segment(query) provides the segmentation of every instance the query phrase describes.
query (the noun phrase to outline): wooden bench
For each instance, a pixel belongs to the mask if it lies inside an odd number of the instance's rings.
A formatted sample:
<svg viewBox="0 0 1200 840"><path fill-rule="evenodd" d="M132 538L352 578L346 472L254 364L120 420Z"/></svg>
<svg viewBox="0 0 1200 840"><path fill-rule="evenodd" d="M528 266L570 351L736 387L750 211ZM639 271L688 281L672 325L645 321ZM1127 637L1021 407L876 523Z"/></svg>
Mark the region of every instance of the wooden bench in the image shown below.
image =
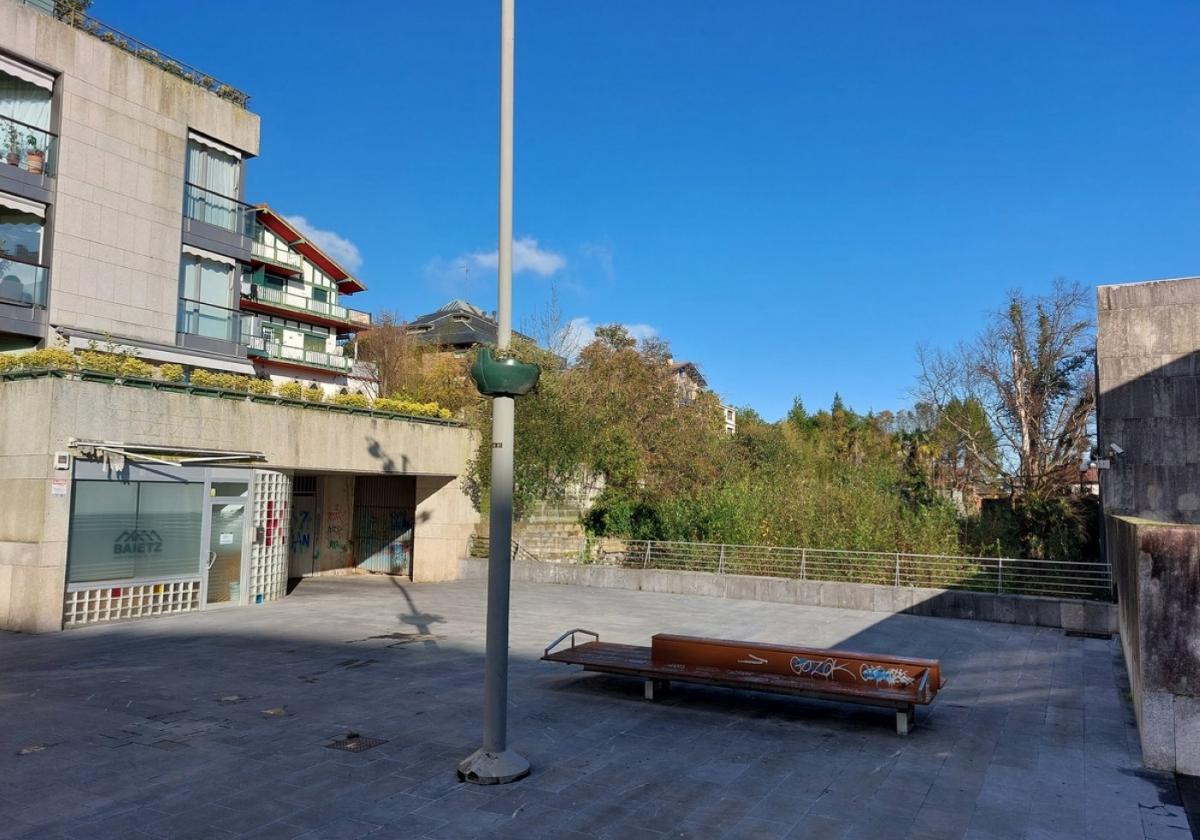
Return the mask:
<svg viewBox="0 0 1200 840"><path fill-rule="evenodd" d="M645 696L649 701L675 681L808 696L831 700L895 708L897 734L906 735L915 722L914 706L930 704L943 684L938 661L852 652L662 634L653 635L650 647L600 642L598 634L578 628L565 633L546 648L542 660L583 666L583 670L628 675L643 679ZM575 645L576 634L593 637L594 641ZM554 651L569 637L572 646Z"/></svg>

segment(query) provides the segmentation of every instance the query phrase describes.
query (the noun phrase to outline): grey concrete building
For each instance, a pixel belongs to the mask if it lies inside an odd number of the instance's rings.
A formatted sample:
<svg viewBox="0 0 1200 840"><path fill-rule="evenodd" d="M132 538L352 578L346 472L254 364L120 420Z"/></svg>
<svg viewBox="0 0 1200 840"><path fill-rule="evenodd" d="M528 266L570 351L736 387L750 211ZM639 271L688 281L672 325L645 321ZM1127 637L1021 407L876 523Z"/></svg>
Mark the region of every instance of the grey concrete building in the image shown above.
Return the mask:
<svg viewBox="0 0 1200 840"><path fill-rule="evenodd" d="M1100 471L1106 555L1113 566L1119 595L1121 637L1147 765L1200 776L1200 576L1200 277L1099 287L1097 353L1098 390L1097 421L1099 450L1108 467Z"/></svg>
<svg viewBox="0 0 1200 840"><path fill-rule="evenodd" d="M272 386L291 379L328 393L365 389L371 376L343 354L344 339L369 325L369 315L346 308L338 298L363 286L268 207L245 203L245 166L259 153L259 120L240 91L78 13L56 18L53 2L0 0L0 344L1 362L44 347L78 359L99 349L126 366L105 375L56 363L57 371L0 369L0 628L40 632L93 622L272 600L283 595L289 577L361 568L425 580L452 577L477 517L457 481L472 448L470 433L459 424L279 397ZM220 384L219 377L239 375L254 386L240 392Z"/></svg>

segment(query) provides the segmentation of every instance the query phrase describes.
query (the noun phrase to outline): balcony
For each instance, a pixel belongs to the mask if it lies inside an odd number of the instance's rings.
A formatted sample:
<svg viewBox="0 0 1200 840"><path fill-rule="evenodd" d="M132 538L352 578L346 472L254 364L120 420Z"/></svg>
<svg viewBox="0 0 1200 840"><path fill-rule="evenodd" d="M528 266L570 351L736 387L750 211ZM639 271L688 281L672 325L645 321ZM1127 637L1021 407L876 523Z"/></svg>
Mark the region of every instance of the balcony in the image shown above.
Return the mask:
<svg viewBox="0 0 1200 840"><path fill-rule="evenodd" d="M263 241L262 234L263 228L256 224L254 241L251 250L252 256L258 261L299 274L303 267L303 257L286 247L279 247Z"/></svg>
<svg viewBox="0 0 1200 840"><path fill-rule="evenodd" d="M57 145L57 135L6 115L0 114L0 165L14 166L32 175L53 175Z"/></svg>
<svg viewBox="0 0 1200 840"><path fill-rule="evenodd" d="M238 200L212 191L189 182L185 184L184 203L184 216L202 222L251 239L254 234L256 212L254 207Z"/></svg>
<svg viewBox="0 0 1200 840"><path fill-rule="evenodd" d="M354 310L330 302L314 300L310 296L256 283L250 285L248 293L243 295L251 301L270 306L317 316L334 322L349 323L359 327L370 328L371 320L369 313Z"/></svg>
<svg viewBox="0 0 1200 840"><path fill-rule="evenodd" d="M264 350L266 358L311 367L316 367L339 372L348 372L352 368L353 360L345 356L283 345L275 342L264 341Z"/></svg>
<svg viewBox="0 0 1200 840"><path fill-rule="evenodd" d="M44 266L22 262L0 255L0 303L17 306L36 307L46 307L49 269Z"/></svg>

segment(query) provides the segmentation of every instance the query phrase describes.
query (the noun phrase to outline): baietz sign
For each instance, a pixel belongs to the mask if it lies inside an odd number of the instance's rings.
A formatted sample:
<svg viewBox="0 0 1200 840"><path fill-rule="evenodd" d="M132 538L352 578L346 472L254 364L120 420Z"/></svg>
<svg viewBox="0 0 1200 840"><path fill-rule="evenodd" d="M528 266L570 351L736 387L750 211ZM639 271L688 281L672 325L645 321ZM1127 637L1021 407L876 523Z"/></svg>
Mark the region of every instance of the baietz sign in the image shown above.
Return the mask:
<svg viewBox="0 0 1200 840"><path fill-rule="evenodd" d="M163 545L162 539L156 530L150 529L133 529L122 532L114 542L113 555L138 554L157 554L162 553Z"/></svg>

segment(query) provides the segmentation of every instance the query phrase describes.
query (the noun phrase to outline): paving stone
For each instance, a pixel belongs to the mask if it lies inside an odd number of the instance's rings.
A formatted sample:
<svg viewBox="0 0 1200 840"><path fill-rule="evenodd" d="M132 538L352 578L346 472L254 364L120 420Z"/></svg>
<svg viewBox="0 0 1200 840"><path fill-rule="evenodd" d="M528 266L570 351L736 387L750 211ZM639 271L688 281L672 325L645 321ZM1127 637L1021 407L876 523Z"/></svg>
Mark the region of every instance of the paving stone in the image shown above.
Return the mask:
<svg viewBox="0 0 1200 840"><path fill-rule="evenodd" d="M779 837L930 840L1013 837L1029 840L1187 840L1187 823L1171 777L1144 772L1118 641L1069 639L1056 629L653 593L516 583L512 595L509 739L535 768L524 782L496 788L459 784L453 768L480 744L484 582L412 585L378 577L306 579L293 595L276 604L92 627L49 636L0 635L0 836L138 838L446 837ZM657 631L881 651L941 659L949 684L908 738L895 737L888 711L706 687L678 687L663 702L645 703L638 680L589 674L538 661L544 644L572 625L597 630L605 640L643 644ZM438 637L422 645L390 645L415 613L438 616ZM387 742L360 755L330 750L326 745L352 731ZM32 742L47 745L40 753L16 754Z"/></svg>

